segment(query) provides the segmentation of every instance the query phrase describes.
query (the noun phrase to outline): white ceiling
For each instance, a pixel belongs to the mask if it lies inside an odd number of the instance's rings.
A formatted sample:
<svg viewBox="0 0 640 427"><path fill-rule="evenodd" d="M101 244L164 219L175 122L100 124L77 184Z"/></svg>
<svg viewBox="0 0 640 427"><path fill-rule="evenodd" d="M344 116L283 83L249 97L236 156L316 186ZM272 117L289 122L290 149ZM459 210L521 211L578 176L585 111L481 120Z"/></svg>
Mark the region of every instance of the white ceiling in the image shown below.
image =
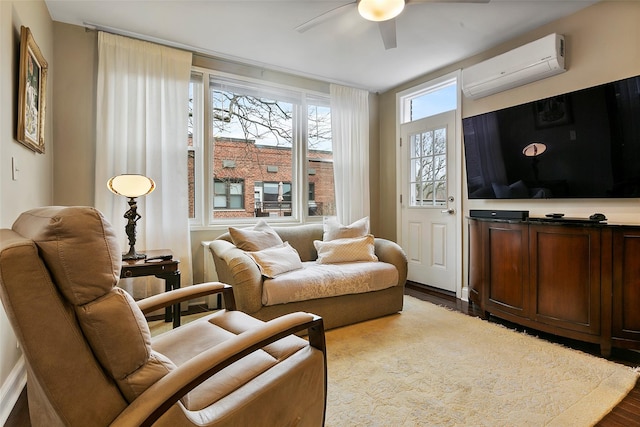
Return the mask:
<svg viewBox="0 0 640 427"><path fill-rule="evenodd" d="M488 4L438 3L409 3L397 19L397 48L385 50L376 24L362 19L354 6L303 33L294 30L297 26L327 11L351 1L317 0L166 0L45 0L53 20L78 25L92 24L117 30L121 34L135 35L153 41L164 41L196 51L274 69L375 91L382 92L412 79L471 56L554 20L571 14L598 1L596 0L491 0Z"/></svg>

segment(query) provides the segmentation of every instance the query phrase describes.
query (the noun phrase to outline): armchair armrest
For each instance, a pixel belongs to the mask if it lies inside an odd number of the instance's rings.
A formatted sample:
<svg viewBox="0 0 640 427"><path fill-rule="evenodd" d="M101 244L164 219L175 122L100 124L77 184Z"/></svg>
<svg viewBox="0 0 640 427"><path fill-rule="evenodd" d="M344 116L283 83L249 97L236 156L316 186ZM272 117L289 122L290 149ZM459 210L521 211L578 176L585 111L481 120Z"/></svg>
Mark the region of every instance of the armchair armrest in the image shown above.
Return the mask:
<svg viewBox="0 0 640 427"><path fill-rule="evenodd" d="M218 282L210 282L177 289L140 300L137 303L138 306L145 315L156 310L185 301L203 296L219 293L223 293L226 310L235 310L235 302L231 286Z"/></svg>
<svg viewBox="0 0 640 427"><path fill-rule="evenodd" d="M404 286L407 276L407 258L403 249L395 242L381 238L375 238L375 253L379 260L380 261L392 264L397 268L399 276L397 285Z"/></svg>
<svg viewBox="0 0 640 427"><path fill-rule="evenodd" d="M170 372L150 387L128 406L112 423L112 427L150 426L180 399L194 388L216 373L238 360L263 347L287 336L306 329L308 330L310 345L322 351L324 357L325 373L325 394L326 392L326 358L324 328L322 318L309 313L297 312L279 317L250 330L244 332L202 353Z"/></svg>

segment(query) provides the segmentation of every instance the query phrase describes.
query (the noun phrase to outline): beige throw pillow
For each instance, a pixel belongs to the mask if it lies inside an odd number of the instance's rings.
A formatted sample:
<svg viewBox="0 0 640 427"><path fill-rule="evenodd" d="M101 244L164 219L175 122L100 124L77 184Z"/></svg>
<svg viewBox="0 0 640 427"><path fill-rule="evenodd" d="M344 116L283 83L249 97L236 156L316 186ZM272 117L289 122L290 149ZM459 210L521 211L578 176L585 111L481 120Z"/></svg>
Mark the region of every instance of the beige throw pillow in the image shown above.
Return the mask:
<svg viewBox="0 0 640 427"><path fill-rule="evenodd" d="M370 234L362 237L338 239L329 241L313 241L318 253L317 263L322 264L341 263L363 261L375 262L379 260L375 254L374 236Z"/></svg>
<svg viewBox="0 0 640 427"><path fill-rule="evenodd" d="M284 242L283 244L275 247L269 248L259 251L247 253L257 264L263 276L273 278L281 274L291 271L304 268L298 253L288 242Z"/></svg>
<svg viewBox="0 0 640 427"><path fill-rule="evenodd" d="M369 217L365 217L356 221L351 224L346 226L339 223L335 217L330 217L325 219L324 224L324 228L323 241L329 241L337 239L359 237L366 236L369 232Z"/></svg>
<svg viewBox="0 0 640 427"><path fill-rule="evenodd" d="M240 249L247 251L258 251L282 244L283 242L279 235L263 220L259 220L253 228L241 228L229 227L229 231L233 244Z"/></svg>

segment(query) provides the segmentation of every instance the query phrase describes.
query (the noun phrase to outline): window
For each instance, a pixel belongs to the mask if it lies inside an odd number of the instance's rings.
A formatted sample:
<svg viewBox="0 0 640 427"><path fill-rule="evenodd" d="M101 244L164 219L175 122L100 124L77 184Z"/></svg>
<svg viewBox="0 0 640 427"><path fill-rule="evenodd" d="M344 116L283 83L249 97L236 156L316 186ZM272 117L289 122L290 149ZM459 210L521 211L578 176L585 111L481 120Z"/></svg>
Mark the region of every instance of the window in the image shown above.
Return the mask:
<svg viewBox="0 0 640 427"><path fill-rule="evenodd" d="M309 216L332 216L336 214L335 207L334 188L333 159L331 141L331 112L329 106L319 105L310 105L308 110L309 128L307 146L307 188L308 192L307 207Z"/></svg>
<svg viewBox="0 0 640 427"><path fill-rule="evenodd" d="M256 202L256 207L257 213L263 214L255 216L292 216L292 184L289 182L255 182L255 194L261 194L261 200Z"/></svg>
<svg viewBox="0 0 640 427"><path fill-rule="evenodd" d="M446 206L447 187L446 174L447 168L446 159L447 155L446 150L447 146L446 127L411 134L411 141L410 163L411 171L411 206Z"/></svg>
<svg viewBox="0 0 640 427"><path fill-rule="evenodd" d="M456 82L448 81L444 83L416 93L411 96L406 97L403 101L403 118L402 123L405 123L436 115L448 111L457 109L457 86Z"/></svg>
<svg viewBox="0 0 640 427"><path fill-rule="evenodd" d="M244 209L244 180L236 180L232 179L226 180L214 179L214 209Z"/></svg>
<svg viewBox="0 0 640 427"><path fill-rule="evenodd" d="M262 82L224 76L197 68L192 75L190 90L189 156L190 166L189 194L193 225L207 225L232 218L241 221L260 216L278 217L291 216L304 221L305 217L335 214L333 169L333 157L331 143L331 116L328 96L292 88L268 85ZM213 184L213 188L205 189L207 181Z"/></svg>

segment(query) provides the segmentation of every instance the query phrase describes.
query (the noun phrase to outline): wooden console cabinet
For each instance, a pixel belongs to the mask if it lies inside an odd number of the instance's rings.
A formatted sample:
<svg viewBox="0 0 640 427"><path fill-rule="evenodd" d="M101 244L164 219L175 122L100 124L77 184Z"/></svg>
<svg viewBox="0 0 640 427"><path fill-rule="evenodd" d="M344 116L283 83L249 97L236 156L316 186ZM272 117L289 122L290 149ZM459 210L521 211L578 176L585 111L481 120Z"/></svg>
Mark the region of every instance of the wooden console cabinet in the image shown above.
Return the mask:
<svg viewBox="0 0 640 427"><path fill-rule="evenodd" d="M471 302L477 304L486 313L534 329L570 338L599 344L603 355L609 356L612 346L640 349L640 227L611 225L589 222L570 222L537 220L517 221L469 218L469 286Z"/></svg>
<svg viewBox="0 0 640 427"><path fill-rule="evenodd" d="M625 228L613 231L613 253L612 314L612 338L614 346L619 347L638 349L640 341L640 228L629 229Z"/></svg>

